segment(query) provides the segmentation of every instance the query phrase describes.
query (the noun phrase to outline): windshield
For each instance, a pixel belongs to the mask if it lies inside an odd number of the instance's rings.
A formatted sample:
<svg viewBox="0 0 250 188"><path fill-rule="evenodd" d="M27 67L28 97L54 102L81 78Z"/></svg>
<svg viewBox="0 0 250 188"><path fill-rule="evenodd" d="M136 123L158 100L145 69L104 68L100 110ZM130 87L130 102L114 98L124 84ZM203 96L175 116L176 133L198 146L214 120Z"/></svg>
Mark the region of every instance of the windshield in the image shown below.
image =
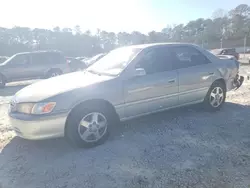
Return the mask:
<svg viewBox="0 0 250 188"><path fill-rule="evenodd" d="M4 65L9 63L14 64L18 65L17 64L21 65L24 64L28 64L29 62L29 56L26 54L16 54L12 56L4 62L1 64L5 64Z"/></svg>
<svg viewBox="0 0 250 188"><path fill-rule="evenodd" d="M140 48L130 47L122 47L124 48L119 48L112 51L99 60L94 64L87 69L87 71L93 72L101 74L115 75L114 76L118 75L125 69L128 64L141 50Z"/></svg>
<svg viewBox="0 0 250 188"><path fill-rule="evenodd" d="M12 56L2 63L2 64L6 64L11 61L13 60L11 59L13 59L18 55L16 54Z"/></svg>

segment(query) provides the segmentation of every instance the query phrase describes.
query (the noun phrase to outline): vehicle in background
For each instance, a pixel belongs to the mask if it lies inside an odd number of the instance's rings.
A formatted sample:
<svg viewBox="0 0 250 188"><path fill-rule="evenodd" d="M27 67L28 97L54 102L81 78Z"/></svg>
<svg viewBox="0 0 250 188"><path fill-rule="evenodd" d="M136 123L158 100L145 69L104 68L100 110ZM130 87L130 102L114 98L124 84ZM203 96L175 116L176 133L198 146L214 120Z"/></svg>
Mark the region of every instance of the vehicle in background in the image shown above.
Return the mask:
<svg viewBox="0 0 250 188"><path fill-rule="evenodd" d="M122 121L172 108L199 103L202 103L205 108L210 111L218 111L223 105L226 98L226 92L238 88L242 85L244 77L238 75L239 67L239 62L235 60L225 59L220 59L206 50L195 45L188 44L164 43L162 44L152 44L124 47L113 50L84 71L75 72L35 83L24 88L15 94L10 103L9 115L10 123L18 136L28 139L46 139L64 136L72 143L82 147L90 147L104 142L107 138L111 129L121 120Z"/></svg>
<svg viewBox="0 0 250 188"><path fill-rule="evenodd" d="M96 62L102 58L107 54L105 53L100 53L102 54L98 54L94 56L93 57L86 60L83 60L88 67Z"/></svg>
<svg viewBox="0 0 250 188"><path fill-rule="evenodd" d="M217 57L219 57L221 59L225 59L238 60L234 57L236 56L228 55L217 55Z"/></svg>
<svg viewBox="0 0 250 188"><path fill-rule="evenodd" d="M86 57L76 57L75 59L82 61L88 58Z"/></svg>
<svg viewBox="0 0 250 188"><path fill-rule="evenodd" d="M0 87L4 87L6 83L14 81L30 79L55 77L64 73L70 72L70 68L69 65L61 52L57 51L36 51L34 52L29 52L19 53L14 55L4 62L5 63L0 64Z"/></svg>
<svg viewBox="0 0 250 188"><path fill-rule="evenodd" d="M0 56L0 64L7 60L9 57L5 56Z"/></svg>
<svg viewBox="0 0 250 188"><path fill-rule="evenodd" d="M87 69L87 67L84 61L82 61L73 57L66 57L66 59L70 67L71 71L72 72L80 70L84 70L86 67Z"/></svg>
<svg viewBox="0 0 250 188"><path fill-rule="evenodd" d="M215 49L211 50L211 54L212 53L217 56L224 55L230 55L235 57L237 61L238 59L239 61L239 53L237 53L235 48L224 48L222 49Z"/></svg>

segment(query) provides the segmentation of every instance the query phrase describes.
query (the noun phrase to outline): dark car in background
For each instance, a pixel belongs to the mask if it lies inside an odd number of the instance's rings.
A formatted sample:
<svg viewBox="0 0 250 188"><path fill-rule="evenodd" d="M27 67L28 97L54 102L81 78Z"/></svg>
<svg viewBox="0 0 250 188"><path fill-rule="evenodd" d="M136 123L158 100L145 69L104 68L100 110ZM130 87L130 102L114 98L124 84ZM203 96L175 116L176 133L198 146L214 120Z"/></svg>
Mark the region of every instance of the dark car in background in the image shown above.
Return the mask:
<svg viewBox="0 0 250 188"><path fill-rule="evenodd" d="M66 57L67 63L69 64L71 71L72 72L85 69L86 67L87 69L87 66L85 62L80 60L80 59L72 57Z"/></svg>
<svg viewBox="0 0 250 188"><path fill-rule="evenodd" d="M19 53L14 55L0 65L0 87L4 87L6 83L14 81L42 78L48 78L60 75L64 73L71 72L70 66L66 59L60 51L36 51L34 52L29 52Z"/></svg>
<svg viewBox="0 0 250 188"><path fill-rule="evenodd" d="M239 53L237 53L235 48L223 48L221 49L215 49L211 50L211 54L212 53L217 56L224 55L228 55L233 56L237 59L235 60L239 60Z"/></svg>

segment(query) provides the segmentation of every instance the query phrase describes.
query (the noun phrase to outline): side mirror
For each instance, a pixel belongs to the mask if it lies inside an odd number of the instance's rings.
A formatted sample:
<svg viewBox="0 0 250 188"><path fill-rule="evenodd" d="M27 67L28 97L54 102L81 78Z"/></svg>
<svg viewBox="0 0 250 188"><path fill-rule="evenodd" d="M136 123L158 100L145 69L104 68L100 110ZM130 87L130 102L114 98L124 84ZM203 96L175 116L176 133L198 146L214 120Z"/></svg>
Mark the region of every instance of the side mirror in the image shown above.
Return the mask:
<svg viewBox="0 0 250 188"><path fill-rule="evenodd" d="M146 75L146 71L142 68L136 68L135 72L135 76L142 76Z"/></svg>

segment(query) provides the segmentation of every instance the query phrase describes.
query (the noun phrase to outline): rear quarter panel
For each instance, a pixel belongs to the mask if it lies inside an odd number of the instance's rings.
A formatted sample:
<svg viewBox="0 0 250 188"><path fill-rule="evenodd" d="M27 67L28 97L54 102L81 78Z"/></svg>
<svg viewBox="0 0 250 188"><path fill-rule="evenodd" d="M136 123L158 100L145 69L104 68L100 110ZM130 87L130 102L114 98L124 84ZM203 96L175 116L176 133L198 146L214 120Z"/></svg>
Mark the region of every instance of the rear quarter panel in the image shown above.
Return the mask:
<svg viewBox="0 0 250 188"><path fill-rule="evenodd" d="M239 70L239 64L236 60L232 59L221 59L217 57L205 50L203 50L203 52L215 66L216 70L216 79L224 78L227 88L228 92L229 91L233 89L233 85L232 84L234 80L234 79L237 75Z"/></svg>

